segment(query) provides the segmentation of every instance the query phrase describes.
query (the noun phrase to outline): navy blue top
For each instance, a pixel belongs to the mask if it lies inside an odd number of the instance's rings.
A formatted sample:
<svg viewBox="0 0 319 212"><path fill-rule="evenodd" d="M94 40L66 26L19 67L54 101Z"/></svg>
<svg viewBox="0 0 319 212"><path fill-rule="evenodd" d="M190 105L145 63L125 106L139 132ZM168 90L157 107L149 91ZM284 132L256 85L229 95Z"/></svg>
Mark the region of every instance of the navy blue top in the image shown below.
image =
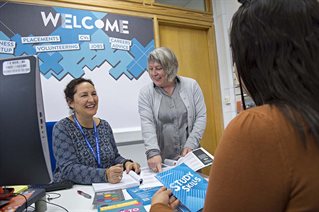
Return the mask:
<svg viewBox="0 0 319 212"><path fill-rule="evenodd" d="M85 139L80 130L76 127L75 123L68 118L64 118L55 124L52 135L53 146L53 150L56 161L56 168L54 172L54 181L57 182L64 180L70 180L79 184L90 184L94 183L107 182L105 169L117 164L121 164L126 160L119 153L117 148L115 142L112 130L107 121L100 119L100 123L97 127L97 131L99 136L100 153L101 161L101 168L98 168L98 164L94 156L87 145ZM96 150L96 145L93 128L88 128L82 127L85 134L93 149Z"/></svg>

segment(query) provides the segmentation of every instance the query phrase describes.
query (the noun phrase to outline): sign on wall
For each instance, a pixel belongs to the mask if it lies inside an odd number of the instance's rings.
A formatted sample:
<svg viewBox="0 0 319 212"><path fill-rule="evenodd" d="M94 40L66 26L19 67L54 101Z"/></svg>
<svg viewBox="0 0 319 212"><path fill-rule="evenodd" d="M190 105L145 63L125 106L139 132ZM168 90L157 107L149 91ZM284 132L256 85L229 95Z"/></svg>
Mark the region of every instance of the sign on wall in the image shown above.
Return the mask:
<svg viewBox="0 0 319 212"><path fill-rule="evenodd" d="M154 49L154 36L152 19L68 8L33 5L8 2L0 2L0 57L5 58L24 55L37 55L39 59L41 77L45 111L47 121L57 121L69 114L68 108L64 98L63 90L68 82L74 78L84 77L91 79L95 84L99 98L99 109L98 116L108 121L116 132L139 128L140 124L137 108L137 101L139 90L150 81L146 72L147 64L147 54Z"/></svg>

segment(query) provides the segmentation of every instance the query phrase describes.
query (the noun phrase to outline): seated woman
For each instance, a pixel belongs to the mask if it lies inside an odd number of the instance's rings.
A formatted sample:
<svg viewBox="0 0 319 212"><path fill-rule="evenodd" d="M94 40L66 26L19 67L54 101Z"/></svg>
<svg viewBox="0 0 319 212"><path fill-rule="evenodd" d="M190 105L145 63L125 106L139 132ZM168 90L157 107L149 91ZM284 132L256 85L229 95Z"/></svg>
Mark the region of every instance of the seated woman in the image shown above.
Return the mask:
<svg viewBox="0 0 319 212"><path fill-rule="evenodd" d="M140 172L140 165L130 160L123 158L119 153L115 143L112 130L107 121L93 116L97 113L98 107L98 96L92 81L88 79L80 78L71 80L64 90L66 100L69 107L72 111L72 115L63 119L56 123L53 129L53 149L56 160L56 168L54 174L54 181L58 182L64 180L69 180L79 184L88 184L105 182L114 183L121 182L123 170L129 171L133 170L138 173Z"/></svg>

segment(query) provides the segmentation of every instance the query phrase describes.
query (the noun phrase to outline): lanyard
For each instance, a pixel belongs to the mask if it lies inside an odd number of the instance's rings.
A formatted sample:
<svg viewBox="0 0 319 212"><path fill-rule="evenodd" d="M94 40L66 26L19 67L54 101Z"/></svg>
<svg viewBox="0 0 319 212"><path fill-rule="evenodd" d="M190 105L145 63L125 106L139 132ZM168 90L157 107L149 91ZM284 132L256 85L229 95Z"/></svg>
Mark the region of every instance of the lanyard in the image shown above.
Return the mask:
<svg viewBox="0 0 319 212"><path fill-rule="evenodd" d="M85 140L87 145L92 153L98 164L99 169L101 166L100 154L99 143L99 139L95 123L93 119L94 134L96 145L96 155L86 136L82 128L75 115L76 114L73 114L73 118L76 124L76 125L81 132Z"/></svg>

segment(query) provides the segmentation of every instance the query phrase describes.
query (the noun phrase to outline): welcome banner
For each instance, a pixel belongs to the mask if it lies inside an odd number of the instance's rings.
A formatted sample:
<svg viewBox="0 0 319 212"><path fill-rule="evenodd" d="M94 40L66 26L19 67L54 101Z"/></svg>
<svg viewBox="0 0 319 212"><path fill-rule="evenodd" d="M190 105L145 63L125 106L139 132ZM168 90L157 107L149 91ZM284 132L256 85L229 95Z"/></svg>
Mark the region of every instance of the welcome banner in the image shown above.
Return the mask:
<svg viewBox="0 0 319 212"><path fill-rule="evenodd" d="M154 49L154 36L152 19L76 9L35 5L0 1L0 58L5 58L24 55L36 55L39 59L40 69L46 117L47 121L56 121L68 115L68 108L64 99L63 90L68 82L74 78L84 77L92 79L95 84L100 100L98 116L109 121L115 131L122 131L140 128L140 123L137 108L137 100L139 89L150 81L146 72L147 64L147 54Z"/></svg>

